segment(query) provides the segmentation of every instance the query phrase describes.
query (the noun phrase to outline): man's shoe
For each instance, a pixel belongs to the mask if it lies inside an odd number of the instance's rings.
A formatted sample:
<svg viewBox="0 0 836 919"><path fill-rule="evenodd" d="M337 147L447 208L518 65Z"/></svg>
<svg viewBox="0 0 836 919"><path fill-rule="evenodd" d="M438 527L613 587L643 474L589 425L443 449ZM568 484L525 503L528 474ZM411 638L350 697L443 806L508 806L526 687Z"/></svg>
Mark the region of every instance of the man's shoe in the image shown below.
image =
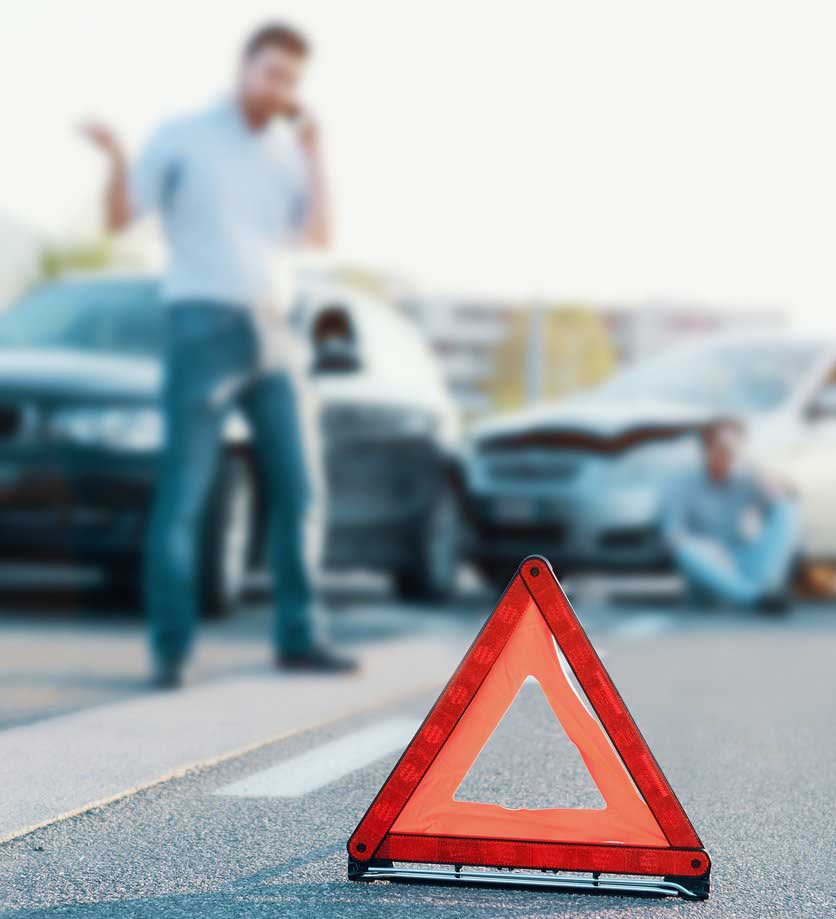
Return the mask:
<svg viewBox="0 0 836 919"><path fill-rule="evenodd" d="M183 683L182 670L182 665L181 661L174 659L156 659L154 666L151 682L153 688L163 690L173 690L181 687Z"/></svg>
<svg viewBox="0 0 836 919"><path fill-rule="evenodd" d="M307 651L299 654L288 654L280 651L276 657L276 666L281 669L294 672L329 673L335 674L352 672L358 670L358 663L355 659L337 654L325 646L316 646Z"/></svg>
<svg viewBox="0 0 836 919"><path fill-rule="evenodd" d="M777 617L785 615L789 613L791 608L791 599L788 591L784 590L778 590L762 596L757 605L758 610L764 614Z"/></svg>

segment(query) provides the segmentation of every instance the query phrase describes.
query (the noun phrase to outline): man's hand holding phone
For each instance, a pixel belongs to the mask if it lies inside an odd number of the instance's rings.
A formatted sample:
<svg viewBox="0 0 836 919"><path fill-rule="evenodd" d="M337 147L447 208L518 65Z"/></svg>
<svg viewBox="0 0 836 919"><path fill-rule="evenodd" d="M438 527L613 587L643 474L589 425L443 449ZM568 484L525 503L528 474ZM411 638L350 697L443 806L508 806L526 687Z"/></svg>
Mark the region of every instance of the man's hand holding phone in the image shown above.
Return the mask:
<svg viewBox="0 0 836 919"><path fill-rule="evenodd" d="M311 155L318 153L320 146L320 133L318 124L310 110L300 105L295 105L289 117L297 133L299 141L305 152Z"/></svg>

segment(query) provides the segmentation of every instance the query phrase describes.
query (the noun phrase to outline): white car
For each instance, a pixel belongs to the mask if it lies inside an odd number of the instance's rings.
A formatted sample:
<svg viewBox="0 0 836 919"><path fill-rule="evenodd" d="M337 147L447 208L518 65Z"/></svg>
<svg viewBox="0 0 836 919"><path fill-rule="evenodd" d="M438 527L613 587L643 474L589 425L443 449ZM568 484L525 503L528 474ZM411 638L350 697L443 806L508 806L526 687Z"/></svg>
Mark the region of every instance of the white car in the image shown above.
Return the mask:
<svg viewBox="0 0 836 919"><path fill-rule="evenodd" d="M732 415L746 422L753 462L788 479L801 498L804 557L829 562L836 559L836 341L773 333L715 337L667 353L621 372L602 385L577 397L493 419L474 430L466 454L465 477L470 524L468 555L484 572L501 577L531 551L545 554L563 569L658 569L670 564L659 530L660 506L671 477L699 461L698 428L713 417Z"/></svg>

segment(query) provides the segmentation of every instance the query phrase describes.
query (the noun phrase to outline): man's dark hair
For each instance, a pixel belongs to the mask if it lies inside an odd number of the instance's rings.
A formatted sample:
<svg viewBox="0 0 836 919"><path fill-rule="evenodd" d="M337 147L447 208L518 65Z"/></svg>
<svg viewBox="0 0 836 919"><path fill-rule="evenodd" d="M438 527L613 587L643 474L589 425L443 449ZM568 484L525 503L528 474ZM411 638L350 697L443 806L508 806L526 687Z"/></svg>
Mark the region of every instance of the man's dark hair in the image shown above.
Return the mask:
<svg viewBox="0 0 836 919"><path fill-rule="evenodd" d="M307 38L298 30L292 26L284 23L269 23L256 30L245 43L242 56L244 60L248 60L265 47L272 46L281 48L304 58L310 54L310 44Z"/></svg>
<svg viewBox="0 0 836 919"><path fill-rule="evenodd" d="M744 435L746 431L745 425L739 418L732 416L721 416L711 420L701 427L700 432L702 443L706 446L710 445L715 438L723 432L727 430L731 431L739 435Z"/></svg>

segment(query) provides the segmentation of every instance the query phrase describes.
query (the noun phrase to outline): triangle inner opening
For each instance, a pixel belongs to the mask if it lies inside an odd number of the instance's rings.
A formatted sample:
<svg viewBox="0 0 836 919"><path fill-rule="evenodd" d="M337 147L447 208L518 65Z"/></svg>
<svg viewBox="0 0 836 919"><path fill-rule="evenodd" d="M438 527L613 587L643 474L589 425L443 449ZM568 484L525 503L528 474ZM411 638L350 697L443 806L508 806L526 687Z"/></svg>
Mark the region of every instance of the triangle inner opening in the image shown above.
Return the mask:
<svg viewBox="0 0 836 919"><path fill-rule="evenodd" d="M493 803L509 809L583 808L588 809L604 809L606 805L575 745L570 741L553 712L539 682L530 675L520 688L510 706L455 792L454 801L475 803Z"/></svg>

